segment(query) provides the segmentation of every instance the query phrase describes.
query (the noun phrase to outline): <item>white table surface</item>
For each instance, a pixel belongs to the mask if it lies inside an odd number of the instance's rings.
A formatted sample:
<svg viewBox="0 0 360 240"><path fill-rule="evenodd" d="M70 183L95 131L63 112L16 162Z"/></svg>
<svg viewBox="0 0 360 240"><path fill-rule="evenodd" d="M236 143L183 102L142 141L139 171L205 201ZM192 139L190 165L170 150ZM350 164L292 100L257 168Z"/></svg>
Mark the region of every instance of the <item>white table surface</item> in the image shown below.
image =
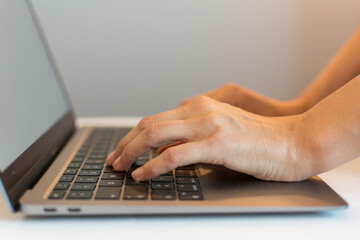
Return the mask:
<svg viewBox="0 0 360 240"><path fill-rule="evenodd" d="M345 210L328 212L319 214L298 214L254 215L214 216L179 216L151 217L78 217L46 218L29 218L20 213L11 213L4 201L3 196L0 196L0 239L4 240L13 239L62 239L67 238L74 239L78 238L82 240L95 239L168 239L172 238L179 239L218 239L222 238L233 239L339 239L360 239L360 159L357 159L320 176L349 203L349 208ZM78 125L116 125L120 124L131 125L137 122L138 118L87 118L78 120Z"/></svg>

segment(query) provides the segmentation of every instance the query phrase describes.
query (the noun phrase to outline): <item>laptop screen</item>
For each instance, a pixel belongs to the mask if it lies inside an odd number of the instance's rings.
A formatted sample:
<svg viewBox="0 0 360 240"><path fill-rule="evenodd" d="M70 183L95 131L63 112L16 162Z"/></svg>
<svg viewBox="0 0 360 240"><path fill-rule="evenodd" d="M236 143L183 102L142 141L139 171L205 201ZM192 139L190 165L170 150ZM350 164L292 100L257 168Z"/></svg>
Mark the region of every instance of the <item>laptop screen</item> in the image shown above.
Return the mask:
<svg viewBox="0 0 360 240"><path fill-rule="evenodd" d="M18 200L26 190L32 187L43 172L51 163L59 151L64 145L75 129L73 115L68 100L64 94L59 73L43 39L40 33L41 32L36 20L31 11L31 2L24 0L1 0L0 15L0 107L1 114L0 121L0 190L5 193L6 199L14 211L19 207Z"/></svg>
<svg viewBox="0 0 360 240"><path fill-rule="evenodd" d="M0 126L0 169L4 170L18 157L63 116L69 110L54 72L42 43L40 37L28 8L26 1L22 0L2 0L0 11L0 78L1 85L0 90L0 107L1 111Z"/></svg>

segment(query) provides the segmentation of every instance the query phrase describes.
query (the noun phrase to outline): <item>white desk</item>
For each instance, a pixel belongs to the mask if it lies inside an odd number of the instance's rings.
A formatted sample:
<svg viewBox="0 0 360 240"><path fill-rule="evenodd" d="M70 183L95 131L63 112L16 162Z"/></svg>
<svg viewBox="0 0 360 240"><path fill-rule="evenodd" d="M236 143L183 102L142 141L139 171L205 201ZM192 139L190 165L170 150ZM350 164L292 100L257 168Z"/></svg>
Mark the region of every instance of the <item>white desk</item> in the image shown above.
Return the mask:
<svg viewBox="0 0 360 240"><path fill-rule="evenodd" d="M217 239L221 238L236 239L327 239L360 239L360 158L320 176L350 204L349 208L342 211L336 211L319 214L258 215L216 216L159 217L90 217L82 218L78 217L58 218L27 218L21 213L12 214L9 210L1 195L0 199L0 239L4 240L17 239L49 239L54 240L67 238L74 239L78 238L82 240L95 239L168 239L172 238L184 240L191 239ZM108 125L119 124L133 124L139 119L122 118L81 119L78 125L104 124Z"/></svg>

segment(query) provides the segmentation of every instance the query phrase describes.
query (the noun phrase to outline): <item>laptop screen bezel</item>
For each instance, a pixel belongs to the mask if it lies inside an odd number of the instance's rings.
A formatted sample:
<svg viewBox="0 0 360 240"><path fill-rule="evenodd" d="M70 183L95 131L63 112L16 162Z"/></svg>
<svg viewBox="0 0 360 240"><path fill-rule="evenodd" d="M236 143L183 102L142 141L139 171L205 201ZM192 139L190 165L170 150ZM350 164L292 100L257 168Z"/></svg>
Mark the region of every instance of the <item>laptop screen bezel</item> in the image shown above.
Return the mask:
<svg viewBox="0 0 360 240"><path fill-rule="evenodd" d="M0 173L1 180L8 202L11 206L13 211L17 211L19 207L18 201L27 189L31 189L49 166L63 146L75 130L74 119L72 112L68 112L44 134L38 139L15 160L5 171Z"/></svg>
<svg viewBox="0 0 360 240"><path fill-rule="evenodd" d="M61 91L68 107L68 111L56 122L52 126L18 157L2 172L0 170L0 188L4 192L4 196L13 211L17 211L19 208L19 199L27 189L31 189L49 166L55 157L75 130L75 115L69 98L64 86L61 75L59 71L48 43L46 37L35 12L34 6L30 0L25 0L34 22L52 68Z"/></svg>

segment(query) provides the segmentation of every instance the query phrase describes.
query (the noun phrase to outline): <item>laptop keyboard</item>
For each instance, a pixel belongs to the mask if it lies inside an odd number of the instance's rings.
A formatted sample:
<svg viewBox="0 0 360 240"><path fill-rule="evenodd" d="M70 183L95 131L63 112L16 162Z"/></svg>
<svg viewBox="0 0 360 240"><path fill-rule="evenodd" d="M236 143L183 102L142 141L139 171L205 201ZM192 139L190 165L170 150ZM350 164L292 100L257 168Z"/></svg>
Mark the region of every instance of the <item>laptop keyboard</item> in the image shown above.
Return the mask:
<svg viewBox="0 0 360 240"><path fill-rule="evenodd" d="M131 200L202 200L204 199L196 170L194 165L180 167L147 181L135 181L131 176L132 171L138 167L143 165L152 158L156 156L156 151L150 151L145 153L139 157L128 171L115 171L112 167L107 165L105 160L107 156L116 146L120 139L124 137L132 128L95 128L90 134L78 151L57 183L48 198L57 200L64 199L74 200L78 199L85 200L122 200L126 201Z"/></svg>

